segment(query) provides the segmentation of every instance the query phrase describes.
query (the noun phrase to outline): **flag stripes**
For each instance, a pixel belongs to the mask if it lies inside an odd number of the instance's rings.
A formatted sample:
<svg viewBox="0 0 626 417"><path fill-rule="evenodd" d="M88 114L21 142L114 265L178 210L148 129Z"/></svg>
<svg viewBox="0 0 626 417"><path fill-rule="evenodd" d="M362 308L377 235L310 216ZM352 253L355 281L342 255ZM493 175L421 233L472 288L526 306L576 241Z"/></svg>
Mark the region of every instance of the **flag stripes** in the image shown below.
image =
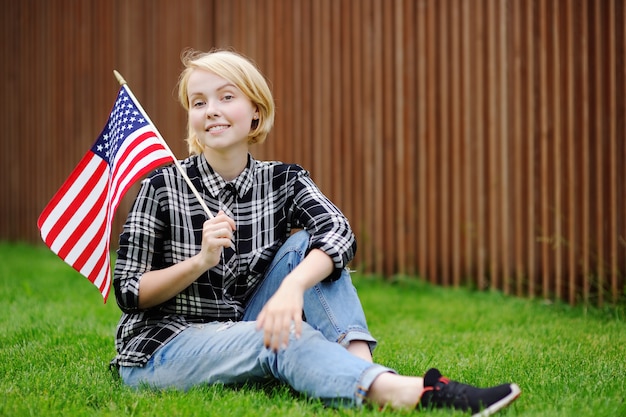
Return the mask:
<svg viewBox="0 0 626 417"><path fill-rule="evenodd" d="M160 166L174 161L173 155L165 145L154 127L140 111L140 106L134 101L124 85L121 89L106 126L92 147L84 156L68 178L41 213L38 224L43 241L62 259L87 278L98 288L106 302L111 284L110 269L110 243L111 225L116 210L128 189L144 175Z"/></svg>

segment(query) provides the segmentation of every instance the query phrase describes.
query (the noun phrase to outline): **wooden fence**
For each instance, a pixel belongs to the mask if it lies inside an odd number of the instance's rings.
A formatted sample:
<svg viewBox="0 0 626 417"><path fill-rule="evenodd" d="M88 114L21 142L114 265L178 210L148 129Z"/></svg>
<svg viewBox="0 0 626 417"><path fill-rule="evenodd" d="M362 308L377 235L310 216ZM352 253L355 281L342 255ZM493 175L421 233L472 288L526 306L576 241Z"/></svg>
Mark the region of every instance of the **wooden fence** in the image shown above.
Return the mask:
<svg viewBox="0 0 626 417"><path fill-rule="evenodd" d="M192 0L9 0L2 2L0 71L4 81L0 117L2 124L1 180L5 196L0 203L0 240L40 242L36 222L39 213L94 140L104 125L118 87L111 70L119 69L178 157L185 158L185 116L174 96L183 48L231 47L255 59L271 82L278 108L276 127L266 143L253 150L255 157L301 163L351 220L360 244L354 267L364 272L386 275L417 274L442 285L472 284L517 295L598 304L618 302L625 291L626 257L626 8L623 0L232 0L228 1ZM122 203L116 219L113 246L132 197Z"/></svg>

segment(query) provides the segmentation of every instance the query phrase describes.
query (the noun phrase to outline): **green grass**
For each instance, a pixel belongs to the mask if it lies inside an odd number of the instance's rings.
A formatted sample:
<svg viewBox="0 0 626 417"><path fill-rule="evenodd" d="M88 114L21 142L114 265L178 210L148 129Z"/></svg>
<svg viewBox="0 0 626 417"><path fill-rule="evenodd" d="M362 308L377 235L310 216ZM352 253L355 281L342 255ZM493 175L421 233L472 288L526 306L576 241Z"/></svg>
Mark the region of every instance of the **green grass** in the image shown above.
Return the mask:
<svg viewBox="0 0 626 417"><path fill-rule="evenodd" d="M361 296L371 329L380 342L374 359L407 374L422 374L427 367L436 366L452 378L480 385L512 380L524 390L520 399L500 416L626 416L626 326L623 307L602 310L520 299L497 293L435 287L415 279L397 279L393 283L355 275L355 283ZM109 372L107 366L114 353L114 333L119 314L113 295L105 306L95 287L60 260L45 247L0 243L0 412L0 416L293 416L314 415L331 416L414 415L408 411L396 412L366 408L359 410L333 410L295 394L284 386L228 388L218 386L198 388L186 393L176 392L131 391ZM447 411L427 413L434 416L464 415Z"/></svg>

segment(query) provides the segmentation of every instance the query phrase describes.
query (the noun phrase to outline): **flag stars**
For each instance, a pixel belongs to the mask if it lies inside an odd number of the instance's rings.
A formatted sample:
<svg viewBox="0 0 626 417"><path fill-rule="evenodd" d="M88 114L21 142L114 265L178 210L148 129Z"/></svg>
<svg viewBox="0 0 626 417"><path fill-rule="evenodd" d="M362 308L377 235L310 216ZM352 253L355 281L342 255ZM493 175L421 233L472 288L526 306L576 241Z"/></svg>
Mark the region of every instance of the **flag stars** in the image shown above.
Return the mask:
<svg viewBox="0 0 626 417"><path fill-rule="evenodd" d="M136 106L133 101L125 92L121 92L113 107L113 109L106 126L97 144L93 147L94 151L104 156L108 159L110 157L114 157L126 136L137 129L147 125L148 121L139 110Z"/></svg>

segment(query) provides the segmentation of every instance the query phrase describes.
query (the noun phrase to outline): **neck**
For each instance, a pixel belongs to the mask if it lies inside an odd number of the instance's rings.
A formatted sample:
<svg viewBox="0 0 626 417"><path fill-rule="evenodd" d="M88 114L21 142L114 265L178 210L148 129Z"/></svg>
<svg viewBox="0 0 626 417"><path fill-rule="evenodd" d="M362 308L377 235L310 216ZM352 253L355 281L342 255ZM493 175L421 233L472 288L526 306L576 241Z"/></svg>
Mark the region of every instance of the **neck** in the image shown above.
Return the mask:
<svg viewBox="0 0 626 417"><path fill-rule="evenodd" d="M225 181L231 181L241 174L247 165L248 159L248 153L226 154L217 153L211 150L205 149L204 156L215 172L219 174Z"/></svg>

